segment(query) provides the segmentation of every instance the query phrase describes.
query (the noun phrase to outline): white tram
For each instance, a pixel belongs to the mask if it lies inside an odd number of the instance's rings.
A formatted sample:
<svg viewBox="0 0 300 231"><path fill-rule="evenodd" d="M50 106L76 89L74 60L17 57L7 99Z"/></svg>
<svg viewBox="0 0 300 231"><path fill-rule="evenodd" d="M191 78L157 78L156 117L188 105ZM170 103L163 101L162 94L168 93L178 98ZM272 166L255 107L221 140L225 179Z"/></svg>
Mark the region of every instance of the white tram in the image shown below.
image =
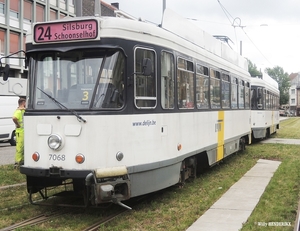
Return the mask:
<svg viewBox="0 0 300 231"><path fill-rule="evenodd" d="M268 75L265 73L260 77L255 77L251 78L251 117L252 137L256 140L262 139L268 137L279 129L279 94L278 83Z"/></svg>
<svg viewBox="0 0 300 231"><path fill-rule="evenodd" d="M26 37L26 57L29 69L29 95L27 109L24 117L25 131L25 163L19 170L27 176L27 188L30 195L44 190L49 187L61 185L67 180L72 180L74 192L83 192L87 203L94 205L111 202L126 206L121 202L127 199L159 190L178 183L183 183L187 178L196 176L196 172L213 165L227 156L238 151L251 139L250 82L247 61L235 53L223 43L202 31L189 22L166 9L161 26L134 20L106 17L77 18L34 24L32 33Z"/></svg>

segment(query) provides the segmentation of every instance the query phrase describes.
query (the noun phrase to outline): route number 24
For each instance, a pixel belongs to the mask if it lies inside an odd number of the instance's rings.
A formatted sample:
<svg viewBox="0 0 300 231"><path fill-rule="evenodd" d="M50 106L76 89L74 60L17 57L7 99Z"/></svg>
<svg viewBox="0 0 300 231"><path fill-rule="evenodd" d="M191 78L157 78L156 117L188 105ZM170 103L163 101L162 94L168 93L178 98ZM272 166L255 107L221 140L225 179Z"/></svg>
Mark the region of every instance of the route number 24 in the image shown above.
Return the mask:
<svg viewBox="0 0 300 231"><path fill-rule="evenodd" d="M45 37L46 38L49 40L51 40L52 35L51 34L50 26L49 26L45 28L43 27L38 27L37 30L40 31L39 33L36 31L37 34L39 34L38 39L40 41L44 41Z"/></svg>

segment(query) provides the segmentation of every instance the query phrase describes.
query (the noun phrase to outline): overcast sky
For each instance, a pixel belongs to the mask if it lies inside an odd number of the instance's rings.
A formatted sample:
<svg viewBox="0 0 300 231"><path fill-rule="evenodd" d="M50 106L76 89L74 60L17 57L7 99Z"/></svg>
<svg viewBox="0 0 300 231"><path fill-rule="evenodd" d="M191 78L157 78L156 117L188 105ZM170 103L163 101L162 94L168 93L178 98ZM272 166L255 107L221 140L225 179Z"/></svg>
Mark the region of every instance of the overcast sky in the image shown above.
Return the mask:
<svg viewBox="0 0 300 231"><path fill-rule="evenodd" d="M300 72L300 0L194 0L166 0L166 7L172 10L183 17L190 18L205 31L212 35L222 35L227 36L234 42L229 44L235 51L240 52L240 41L242 41L242 55L252 61L259 69L263 70L267 67L281 66L286 73ZM158 24L161 23L162 16L163 0L104 0L108 3L118 2L121 10L135 17Z"/></svg>

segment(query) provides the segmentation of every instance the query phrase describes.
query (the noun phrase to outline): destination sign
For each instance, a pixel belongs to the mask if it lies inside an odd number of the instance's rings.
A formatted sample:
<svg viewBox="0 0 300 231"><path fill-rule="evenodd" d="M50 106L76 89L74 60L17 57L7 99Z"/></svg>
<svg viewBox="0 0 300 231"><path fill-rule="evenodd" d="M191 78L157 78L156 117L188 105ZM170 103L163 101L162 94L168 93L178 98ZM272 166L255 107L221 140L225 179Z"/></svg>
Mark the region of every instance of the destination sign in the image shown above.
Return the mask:
<svg viewBox="0 0 300 231"><path fill-rule="evenodd" d="M98 24L96 20L89 19L91 20L74 21L60 22L52 23L48 23L38 24L34 26L34 41L37 43L41 43L54 42L63 41L86 40L93 39L97 38L98 34Z"/></svg>

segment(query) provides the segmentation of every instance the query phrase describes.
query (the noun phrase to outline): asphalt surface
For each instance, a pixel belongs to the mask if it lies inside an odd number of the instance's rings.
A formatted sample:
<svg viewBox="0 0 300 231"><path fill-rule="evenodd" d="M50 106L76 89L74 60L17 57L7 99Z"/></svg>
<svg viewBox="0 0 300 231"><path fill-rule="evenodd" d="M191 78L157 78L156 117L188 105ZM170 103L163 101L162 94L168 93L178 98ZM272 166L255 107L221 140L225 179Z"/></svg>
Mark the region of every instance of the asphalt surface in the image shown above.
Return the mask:
<svg viewBox="0 0 300 231"><path fill-rule="evenodd" d="M15 163L14 159L15 153L15 146L12 146L8 143L0 143L0 165L14 164Z"/></svg>

